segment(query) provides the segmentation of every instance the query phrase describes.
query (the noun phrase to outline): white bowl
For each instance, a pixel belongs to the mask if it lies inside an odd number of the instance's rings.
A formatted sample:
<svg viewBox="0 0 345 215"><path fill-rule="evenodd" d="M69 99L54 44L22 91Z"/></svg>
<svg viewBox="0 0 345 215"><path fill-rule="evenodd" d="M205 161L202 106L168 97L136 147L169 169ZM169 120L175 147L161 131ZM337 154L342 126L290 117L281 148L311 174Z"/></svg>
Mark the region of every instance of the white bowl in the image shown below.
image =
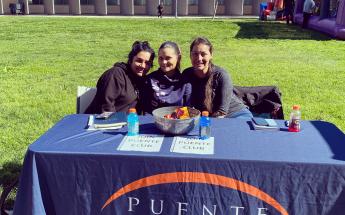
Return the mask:
<svg viewBox="0 0 345 215"><path fill-rule="evenodd" d="M199 122L200 115L200 111L196 109L188 107L188 109L190 117L189 119L172 119L164 118L165 115L173 113L177 108L180 108L180 106L172 106L168 107L164 107L156 109L152 112L157 128L161 130L164 133L177 135L189 133L195 126L198 126Z"/></svg>

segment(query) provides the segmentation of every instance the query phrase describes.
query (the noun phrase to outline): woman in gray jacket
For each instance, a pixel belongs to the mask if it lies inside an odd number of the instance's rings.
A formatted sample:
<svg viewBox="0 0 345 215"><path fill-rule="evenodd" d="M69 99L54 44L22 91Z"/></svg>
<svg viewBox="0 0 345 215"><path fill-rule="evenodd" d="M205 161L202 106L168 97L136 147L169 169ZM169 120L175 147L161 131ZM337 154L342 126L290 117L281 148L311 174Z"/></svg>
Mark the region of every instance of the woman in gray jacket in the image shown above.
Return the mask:
<svg viewBox="0 0 345 215"><path fill-rule="evenodd" d="M192 86L192 100L191 102L193 106L201 111L208 111L212 117L248 118L254 117L248 109L242 102L241 100L236 97L233 92L233 85L230 77L227 71L222 68L217 66L212 63L213 46L207 38L199 37L192 42L190 49L190 55L192 67L186 69L183 73L185 80L188 80Z"/></svg>

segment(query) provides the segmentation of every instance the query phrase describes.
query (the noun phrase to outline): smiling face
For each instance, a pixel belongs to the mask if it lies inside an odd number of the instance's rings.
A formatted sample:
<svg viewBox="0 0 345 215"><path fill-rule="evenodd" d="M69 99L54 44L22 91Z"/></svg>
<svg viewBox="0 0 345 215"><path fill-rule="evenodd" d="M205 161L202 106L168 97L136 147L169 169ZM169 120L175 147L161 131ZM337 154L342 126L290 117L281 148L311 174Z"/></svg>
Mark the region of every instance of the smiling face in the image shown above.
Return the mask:
<svg viewBox="0 0 345 215"><path fill-rule="evenodd" d="M151 66L150 59L151 55L149 52L145 51L142 51L135 55L130 66L133 73L141 77L146 75L146 74L149 70Z"/></svg>
<svg viewBox="0 0 345 215"><path fill-rule="evenodd" d="M212 57L212 53L210 51L210 47L207 45L201 43L196 45L192 48L190 55L192 65L196 73L202 75L206 75L208 71Z"/></svg>
<svg viewBox="0 0 345 215"><path fill-rule="evenodd" d="M175 51L172 47L167 47L159 50L158 57L158 62L161 70L167 74L169 77L169 75L173 75L176 70L176 68L177 64L180 59L180 57Z"/></svg>

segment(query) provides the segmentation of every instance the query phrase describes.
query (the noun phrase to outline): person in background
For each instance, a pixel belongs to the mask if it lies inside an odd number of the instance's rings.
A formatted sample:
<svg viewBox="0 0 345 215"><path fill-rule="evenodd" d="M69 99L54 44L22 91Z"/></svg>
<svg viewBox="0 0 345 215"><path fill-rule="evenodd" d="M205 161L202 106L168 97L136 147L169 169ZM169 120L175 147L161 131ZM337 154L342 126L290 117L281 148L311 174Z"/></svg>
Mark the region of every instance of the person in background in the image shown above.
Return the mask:
<svg viewBox="0 0 345 215"><path fill-rule="evenodd" d="M288 25L291 19L292 25L294 22L293 18L294 8L294 4L295 4L294 0L284 0L284 14L286 18L286 22Z"/></svg>
<svg viewBox="0 0 345 215"><path fill-rule="evenodd" d="M155 55L154 51L146 40L143 42L137 41L132 44L132 49L128 55L128 59L127 63L121 62L115 63L113 67L104 72L97 82L97 92L94 99L84 113L95 114L106 112L127 112L129 108L136 107L138 114L142 113L143 107L140 99L144 85L145 80L144 77L152 66Z"/></svg>
<svg viewBox="0 0 345 215"><path fill-rule="evenodd" d="M163 11L164 9L162 1L157 7L158 13L158 18L162 18Z"/></svg>
<svg viewBox="0 0 345 215"><path fill-rule="evenodd" d="M14 3L10 3L9 6L11 14L14 15L16 14L16 4Z"/></svg>
<svg viewBox="0 0 345 215"><path fill-rule="evenodd" d="M201 111L208 111L211 117L247 118L253 117L252 113L247 108L242 102L233 92L233 85L230 77L227 71L222 68L217 66L212 63L213 53L213 46L207 38L199 37L190 44L190 55L192 67L185 69L183 73L184 78L190 82L192 86L192 105Z"/></svg>
<svg viewBox="0 0 345 215"><path fill-rule="evenodd" d="M21 4L21 14L24 15L25 15L25 4L23 1Z"/></svg>
<svg viewBox="0 0 345 215"><path fill-rule="evenodd" d="M171 106L190 106L191 87L190 83L186 83L182 78L182 75L180 71L181 51L179 47L175 42L169 41L162 43L158 51L158 57L159 69L151 73L147 77L147 87L144 93L148 93L147 101L145 111L151 113L154 109L162 107Z"/></svg>
<svg viewBox="0 0 345 215"><path fill-rule="evenodd" d="M315 2L312 0L306 0L304 1L303 10L303 21L302 28L306 28L308 27L308 23L311 16L313 12L313 10L315 6Z"/></svg>

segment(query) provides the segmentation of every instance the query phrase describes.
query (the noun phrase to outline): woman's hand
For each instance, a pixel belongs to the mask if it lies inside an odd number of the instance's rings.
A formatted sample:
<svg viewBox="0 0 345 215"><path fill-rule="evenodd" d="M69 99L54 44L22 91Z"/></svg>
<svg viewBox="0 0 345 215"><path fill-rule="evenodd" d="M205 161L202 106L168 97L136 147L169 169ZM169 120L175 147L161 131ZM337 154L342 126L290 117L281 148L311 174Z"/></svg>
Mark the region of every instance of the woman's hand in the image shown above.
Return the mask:
<svg viewBox="0 0 345 215"><path fill-rule="evenodd" d="M218 118L225 118L226 117L226 113L225 113L222 111L217 111L213 113L212 112L211 117Z"/></svg>

